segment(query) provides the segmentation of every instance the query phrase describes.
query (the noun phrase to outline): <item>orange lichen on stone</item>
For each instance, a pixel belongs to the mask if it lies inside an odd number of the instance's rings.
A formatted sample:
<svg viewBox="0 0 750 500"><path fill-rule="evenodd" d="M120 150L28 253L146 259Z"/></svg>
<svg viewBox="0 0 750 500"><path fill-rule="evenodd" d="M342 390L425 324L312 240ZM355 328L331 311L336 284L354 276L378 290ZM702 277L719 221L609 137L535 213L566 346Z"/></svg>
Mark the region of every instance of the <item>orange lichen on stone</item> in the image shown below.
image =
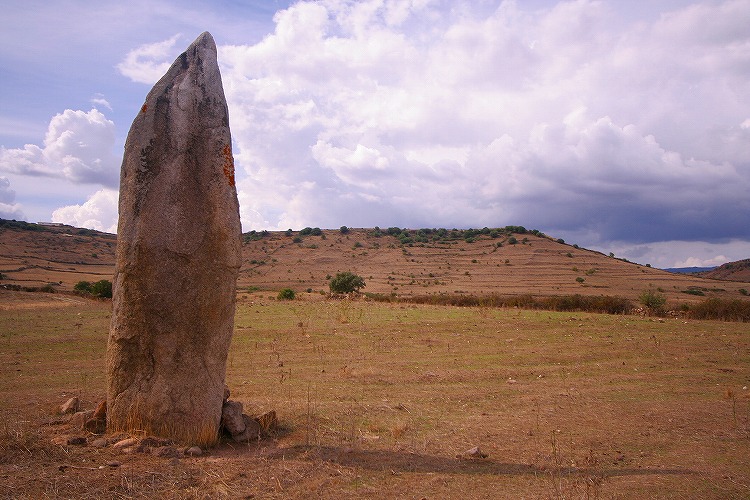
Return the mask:
<svg viewBox="0 0 750 500"><path fill-rule="evenodd" d="M224 162L223 169L225 177L227 178L231 186L235 186L235 174L233 157L231 147L232 146L228 144L224 146L222 153L224 157Z"/></svg>
<svg viewBox="0 0 750 500"><path fill-rule="evenodd" d="M146 112L148 108L147 104L144 104L141 109L141 113L145 113Z"/></svg>

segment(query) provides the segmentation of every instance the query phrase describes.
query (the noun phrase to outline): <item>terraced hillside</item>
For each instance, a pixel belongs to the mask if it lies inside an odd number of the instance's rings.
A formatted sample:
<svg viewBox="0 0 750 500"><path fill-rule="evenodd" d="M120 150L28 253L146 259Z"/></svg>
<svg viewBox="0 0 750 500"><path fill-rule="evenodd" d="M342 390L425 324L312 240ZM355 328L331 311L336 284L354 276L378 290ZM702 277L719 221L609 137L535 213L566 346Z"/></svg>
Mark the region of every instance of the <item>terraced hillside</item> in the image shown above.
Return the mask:
<svg viewBox="0 0 750 500"><path fill-rule="evenodd" d="M274 291L284 287L315 294L328 290L328 280L338 272L351 270L365 278L367 292L413 296L435 294L486 294L550 296L575 294L620 296L636 301L643 290L658 290L674 302L691 302L709 297L745 298L741 291L750 289L750 281L731 281L671 273L569 245L540 233L517 226L490 230L437 230L365 229L325 230L307 228L302 231L272 232L252 232L244 234L243 261L238 288ZM116 241L115 235L67 226L49 227L5 221L0 227L0 282L35 288L50 284L57 290L70 291L77 282L112 278Z"/></svg>

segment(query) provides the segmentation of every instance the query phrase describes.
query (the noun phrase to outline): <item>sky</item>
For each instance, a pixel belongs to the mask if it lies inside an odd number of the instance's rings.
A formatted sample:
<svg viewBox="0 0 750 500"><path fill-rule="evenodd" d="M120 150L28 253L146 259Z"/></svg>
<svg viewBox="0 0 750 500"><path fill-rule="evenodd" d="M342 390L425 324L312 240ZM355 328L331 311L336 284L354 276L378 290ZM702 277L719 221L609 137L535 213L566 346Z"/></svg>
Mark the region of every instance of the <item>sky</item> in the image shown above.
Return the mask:
<svg viewBox="0 0 750 500"><path fill-rule="evenodd" d="M357 227L474 228L519 225L586 247L656 267L710 266L750 257L750 1L746 0L420 0L216 1L132 0L125 2L77 0L0 0L0 217L31 221L51 221L116 232L119 171L126 134L148 91L180 53L204 30L214 35L229 110L243 230Z"/></svg>

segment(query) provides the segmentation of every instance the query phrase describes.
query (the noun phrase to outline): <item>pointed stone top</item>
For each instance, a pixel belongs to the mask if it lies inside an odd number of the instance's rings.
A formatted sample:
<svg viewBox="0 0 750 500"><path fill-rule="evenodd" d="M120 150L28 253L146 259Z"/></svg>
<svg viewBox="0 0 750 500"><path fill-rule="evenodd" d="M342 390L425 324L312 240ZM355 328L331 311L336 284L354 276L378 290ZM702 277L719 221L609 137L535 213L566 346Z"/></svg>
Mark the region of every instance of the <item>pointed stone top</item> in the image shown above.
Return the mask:
<svg viewBox="0 0 750 500"><path fill-rule="evenodd" d="M205 31L194 40L188 49L188 52L191 48L199 46L205 47L216 52L216 48L215 41L209 31Z"/></svg>

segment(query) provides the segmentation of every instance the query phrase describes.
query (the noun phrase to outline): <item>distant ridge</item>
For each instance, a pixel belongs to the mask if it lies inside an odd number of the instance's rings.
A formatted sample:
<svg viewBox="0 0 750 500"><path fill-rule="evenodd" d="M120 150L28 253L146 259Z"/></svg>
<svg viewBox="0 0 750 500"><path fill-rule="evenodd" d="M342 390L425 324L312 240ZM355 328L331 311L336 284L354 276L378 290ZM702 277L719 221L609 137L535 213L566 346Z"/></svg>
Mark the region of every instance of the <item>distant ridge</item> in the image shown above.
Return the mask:
<svg viewBox="0 0 750 500"><path fill-rule="evenodd" d="M750 259L744 259L742 260L726 263L713 269L702 272L698 275L704 278L717 279L733 281L750 281Z"/></svg>
<svg viewBox="0 0 750 500"><path fill-rule="evenodd" d="M716 269L716 265L712 267L691 267L669 268L665 268L664 270L669 272L683 274L689 274L700 273L710 271Z"/></svg>

